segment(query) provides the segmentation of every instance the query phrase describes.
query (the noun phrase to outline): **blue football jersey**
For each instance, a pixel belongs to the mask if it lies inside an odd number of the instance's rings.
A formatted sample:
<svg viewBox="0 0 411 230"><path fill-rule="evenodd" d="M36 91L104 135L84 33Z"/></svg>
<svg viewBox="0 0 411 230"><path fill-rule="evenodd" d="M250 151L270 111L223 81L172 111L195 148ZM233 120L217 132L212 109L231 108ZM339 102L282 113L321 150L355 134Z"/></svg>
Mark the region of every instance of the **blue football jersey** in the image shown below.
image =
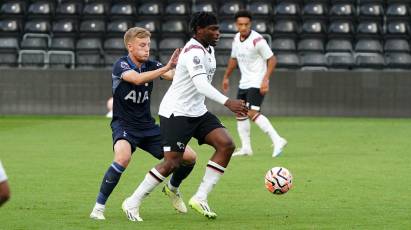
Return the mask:
<svg viewBox="0 0 411 230"><path fill-rule="evenodd" d="M158 129L154 119L151 115L150 106L150 99L153 86L153 82L149 82L141 85L136 85L122 80L123 73L130 71L135 71L139 73L155 70L163 66L160 62L148 60L148 61L142 64L141 68L137 67L128 56L123 56L113 65L112 80L113 106L113 115L112 124L115 122L125 127L136 130L143 130Z"/></svg>

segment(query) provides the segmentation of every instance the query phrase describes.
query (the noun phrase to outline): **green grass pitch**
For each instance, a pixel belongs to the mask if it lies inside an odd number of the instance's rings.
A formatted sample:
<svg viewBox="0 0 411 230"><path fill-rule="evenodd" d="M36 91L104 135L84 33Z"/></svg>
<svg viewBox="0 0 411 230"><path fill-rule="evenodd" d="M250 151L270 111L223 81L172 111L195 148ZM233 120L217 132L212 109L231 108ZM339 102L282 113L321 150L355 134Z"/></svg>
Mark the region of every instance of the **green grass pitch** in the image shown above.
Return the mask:
<svg viewBox="0 0 411 230"><path fill-rule="evenodd" d="M253 157L233 158L226 172L209 197L209 205L219 214L216 220L208 220L189 209L189 213L183 215L175 212L159 187L144 201L140 213L145 222L139 223L129 222L122 213L120 206L124 198L133 192L146 173L157 161L146 153L139 150L134 154L132 162L107 203L106 222L96 222L88 218L96 197L102 176L112 160L111 132L108 120L99 117L4 117L0 118L0 157L6 169L12 191L12 199L0 209L0 229L245 229L249 230L260 229L411 229L411 119L320 118L271 118L272 122L281 134L288 139L289 144L282 156L276 159L271 158L271 142L256 126L252 125L252 141L254 152ZM264 187L263 179L267 170L275 166L287 167L294 175L294 188L283 196L271 195ZM186 202L196 190L204 173L205 165L212 152L210 147L197 145L193 140L191 145L199 155L198 163L190 176L182 185L182 193ZM232 117L223 117L223 121L239 146L235 121Z"/></svg>

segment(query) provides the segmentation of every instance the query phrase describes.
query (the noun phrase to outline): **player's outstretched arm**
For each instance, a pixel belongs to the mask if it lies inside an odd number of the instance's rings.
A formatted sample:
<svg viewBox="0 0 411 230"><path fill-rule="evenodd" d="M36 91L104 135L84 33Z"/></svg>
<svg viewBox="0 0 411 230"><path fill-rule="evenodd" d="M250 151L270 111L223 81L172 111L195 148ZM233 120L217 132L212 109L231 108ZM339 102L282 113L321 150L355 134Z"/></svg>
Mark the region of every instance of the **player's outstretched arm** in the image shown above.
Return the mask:
<svg viewBox="0 0 411 230"><path fill-rule="evenodd" d="M201 74L203 75L198 75L193 78L193 82L197 90L202 94L208 98L209 98L225 106L235 113L246 116L248 110L245 105L245 102L242 100L229 99L229 98L222 94L209 83L207 79L207 75L205 74Z"/></svg>
<svg viewBox="0 0 411 230"><path fill-rule="evenodd" d="M263 78L263 80L261 84L260 91L261 94L264 95L269 91L269 81L270 77L274 70L277 62L276 63L276 59L274 55L271 56L271 57L267 59L267 70Z"/></svg>
<svg viewBox="0 0 411 230"><path fill-rule="evenodd" d="M169 62L164 66L158 69L141 73L139 73L135 71L129 71L125 72L122 76L122 79L133 84L140 85L151 81L163 75L167 72L171 70L176 66L181 49L176 49L173 54Z"/></svg>
<svg viewBox="0 0 411 230"><path fill-rule="evenodd" d="M166 80L172 80L174 76L175 72L175 68L177 64L178 60L180 54L182 49L180 48L179 48L174 51L174 52L166 66L170 66L171 69L162 75L162 78Z"/></svg>
<svg viewBox="0 0 411 230"><path fill-rule="evenodd" d="M237 66L237 59L230 57L223 79L222 84L222 90L225 95L228 91L229 87L229 78L231 75L233 71Z"/></svg>

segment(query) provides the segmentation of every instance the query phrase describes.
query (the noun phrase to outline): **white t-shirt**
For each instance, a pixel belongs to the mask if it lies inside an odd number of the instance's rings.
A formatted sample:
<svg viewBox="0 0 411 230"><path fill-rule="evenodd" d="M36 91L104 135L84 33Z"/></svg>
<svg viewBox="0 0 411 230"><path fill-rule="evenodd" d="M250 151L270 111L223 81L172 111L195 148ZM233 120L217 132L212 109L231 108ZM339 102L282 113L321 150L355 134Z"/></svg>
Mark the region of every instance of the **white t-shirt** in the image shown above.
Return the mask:
<svg viewBox="0 0 411 230"><path fill-rule="evenodd" d="M159 110L159 115L169 118L173 114L177 116L198 117L203 115L208 111L204 103L205 99L204 95L200 94L193 83L192 78L202 75L206 75L209 83L212 81L216 68L216 62L214 54L214 48L212 47L205 48L196 40L193 38L185 44L179 57L172 83L162 100Z"/></svg>
<svg viewBox="0 0 411 230"><path fill-rule="evenodd" d="M240 41L240 33L236 33L232 46L231 57L236 59L241 72L241 77L239 87L241 89L256 88L260 88L264 75L267 70L267 59L274 55L267 42L259 33L252 30L249 36L244 41Z"/></svg>
<svg viewBox="0 0 411 230"><path fill-rule="evenodd" d="M6 181L8 179L4 169L0 160L0 183Z"/></svg>

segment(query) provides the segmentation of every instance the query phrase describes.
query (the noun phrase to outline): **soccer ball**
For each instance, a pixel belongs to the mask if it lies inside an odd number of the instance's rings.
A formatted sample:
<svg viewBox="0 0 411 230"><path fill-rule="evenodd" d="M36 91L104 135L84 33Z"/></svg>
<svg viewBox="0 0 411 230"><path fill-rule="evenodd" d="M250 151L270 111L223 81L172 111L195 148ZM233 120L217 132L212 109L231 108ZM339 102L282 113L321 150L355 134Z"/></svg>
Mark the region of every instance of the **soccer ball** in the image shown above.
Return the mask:
<svg viewBox="0 0 411 230"><path fill-rule="evenodd" d="M289 171L289 170L283 167L274 167L267 172L265 176L265 186L269 192L274 194L279 195L283 194L289 191L292 187L292 179L293 179L292 175Z"/></svg>

